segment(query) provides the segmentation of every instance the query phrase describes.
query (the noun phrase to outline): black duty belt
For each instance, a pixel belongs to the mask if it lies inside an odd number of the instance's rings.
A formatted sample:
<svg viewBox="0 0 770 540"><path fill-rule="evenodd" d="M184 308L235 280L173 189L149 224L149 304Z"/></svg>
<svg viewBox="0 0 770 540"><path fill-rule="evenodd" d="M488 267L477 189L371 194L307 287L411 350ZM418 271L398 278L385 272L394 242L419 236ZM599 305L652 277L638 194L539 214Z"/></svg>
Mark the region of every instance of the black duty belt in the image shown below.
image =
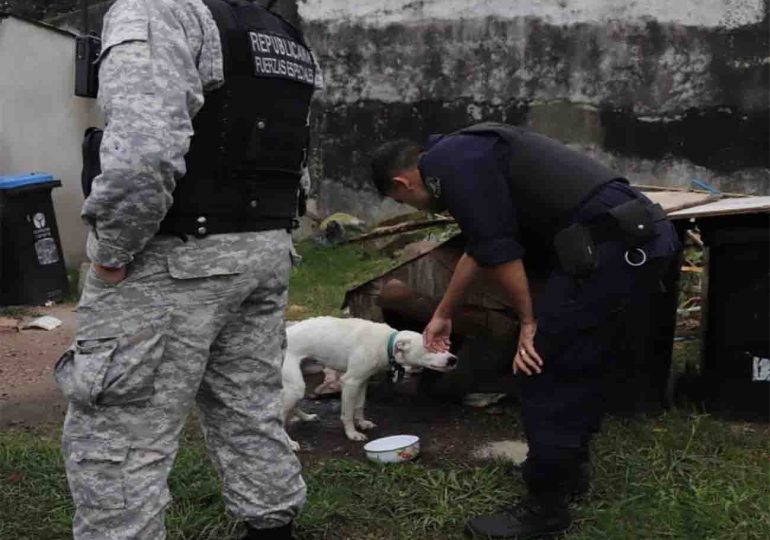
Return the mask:
<svg viewBox="0 0 770 540"><path fill-rule="evenodd" d="M177 217L170 223L166 221L162 224L158 234L180 236L187 235L201 238L210 235L232 233L255 232L284 229L289 230L296 229L299 225L298 219L294 218L261 219L257 221L234 220L225 216L191 216L187 217Z"/></svg>
<svg viewBox="0 0 770 540"><path fill-rule="evenodd" d="M578 277L585 277L598 268L598 257L596 244L608 241L620 241L626 245L625 260L630 266L642 266L647 260L647 254L641 247L657 236L656 224L666 219L666 213L661 206L640 198L636 198L610 209L605 213L586 223L575 223L557 233L554 238L554 249L561 268L566 274Z"/></svg>

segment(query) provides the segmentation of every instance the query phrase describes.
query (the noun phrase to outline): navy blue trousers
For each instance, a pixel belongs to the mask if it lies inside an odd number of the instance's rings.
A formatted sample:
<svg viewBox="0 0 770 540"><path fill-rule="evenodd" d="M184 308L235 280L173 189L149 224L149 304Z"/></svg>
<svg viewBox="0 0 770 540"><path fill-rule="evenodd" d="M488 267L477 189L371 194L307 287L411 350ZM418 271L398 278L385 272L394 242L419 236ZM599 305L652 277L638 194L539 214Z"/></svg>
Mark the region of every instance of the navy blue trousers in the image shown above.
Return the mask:
<svg viewBox="0 0 770 540"><path fill-rule="evenodd" d="M612 347L625 327L624 318L630 309L660 292L661 278L676 255L678 243L673 227L665 221L656 227L666 237L656 240L656 246L668 246L664 250L656 249L646 264L634 268L623 259L627 248L621 241L608 241L598 245L599 268L587 278L577 279L557 270L550 275L542 296L535 305L538 325L534 346L544 361L543 372L537 375L518 374L523 422L530 449L523 476L532 495L553 496L565 495L570 475L574 474L580 462L588 459L588 444L593 434L598 431L605 408L604 391L606 376L624 359L613 357Z"/></svg>

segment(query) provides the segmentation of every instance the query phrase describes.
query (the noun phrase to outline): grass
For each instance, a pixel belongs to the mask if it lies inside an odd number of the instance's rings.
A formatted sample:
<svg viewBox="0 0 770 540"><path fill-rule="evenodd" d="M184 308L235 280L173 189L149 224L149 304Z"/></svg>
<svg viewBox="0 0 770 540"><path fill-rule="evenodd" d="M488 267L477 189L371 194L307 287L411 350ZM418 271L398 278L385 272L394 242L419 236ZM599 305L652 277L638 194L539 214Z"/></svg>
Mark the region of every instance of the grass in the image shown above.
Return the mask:
<svg viewBox="0 0 770 540"><path fill-rule="evenodd" d="M588 497L574 507L575 527L565 538L570 540L623 539L770 539L770 477L768 465L768 427L726 422L682 408L660 416L628 421L610 420L595 444L594 486ZM380 466L352 459L330 459L305 470L309 491L308 503L297 524L299 539L366 540L460 539L466 517L496 508L524 493L522 483L501 464L450 462L431 467L418 463L394 467ZM53 540L68 539L73 508L68 493L57 435L44 431L0 430L0 539ZM239 525L226 516L219 491L219 482L209 462L198 430L192 425L187 428L169 482L174 501L167 514L168 537L174 540L233 540L239 538ZM291 305L302 306L296 317L338 313L344 290L393 263L351 247L321 248L307 243L299 245L305 262L292 273ZM680 368L696 351L694 344L678 344L676 349ZM510 415L499 420L516 423ZM465 441L470 447L484 441Z"/></svg>
<svg viewBox="0 0 770 540"><path fill-rule="evenodd" d="M6 317L19 319L27 317L38 317L42 315L41 313L37 311L33 308L26 306L0 306L0 317Z"/></svg>
<svg viewBox="0 0 770 540"><path fill-rule="evenodd" d="M685 411L674 411L662 416L630 422L611 421L596 442L595 485L589 497L574 507L576 523L567 540L621 539L770 539L770 528L767 429L746 424L730 424ZM381 466L348 459L331 459L304 472L309 486L309 501L297 525L300 539L460 539L463 522L470 515L491 510L523 493L521 481L510 477L506 467L496 463L425 467L418 463L395 467ZM0 538L54 540L68 538L71 508L57 440L46 435L14 430L0 432ZM188 429L169 482L175 500L167 516L169 539L238 539L238 525L226 517L219 493L219 483L206 458L204 446L195 429Z"/></svg>
<svg viewBox="0 0 770 540"><path fill-rule="evenodd" d="M287 319L301 319L322 315L341 316L341 306L345 293L350 287L376 275L394 264L394 260L361 250L355 246L349 245L331 248L318 246L311 241L299 243L298 248L303 258L301 264L292 271Z"/></svg>

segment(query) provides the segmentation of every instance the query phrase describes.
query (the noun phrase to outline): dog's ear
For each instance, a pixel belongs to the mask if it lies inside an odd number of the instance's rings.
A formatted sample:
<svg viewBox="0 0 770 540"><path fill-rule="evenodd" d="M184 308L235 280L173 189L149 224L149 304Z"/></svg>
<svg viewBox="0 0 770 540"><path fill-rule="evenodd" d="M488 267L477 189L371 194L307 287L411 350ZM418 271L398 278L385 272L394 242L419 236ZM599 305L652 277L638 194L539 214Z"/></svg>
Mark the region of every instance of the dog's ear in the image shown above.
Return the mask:
<svg viewBox="0 0 770 540"><path fill-rule="evenodd" d="M410 340L406 339L402 339L395 342L394 347L394 352L397 353L407 354L411 348L411 344Z"/></svg>

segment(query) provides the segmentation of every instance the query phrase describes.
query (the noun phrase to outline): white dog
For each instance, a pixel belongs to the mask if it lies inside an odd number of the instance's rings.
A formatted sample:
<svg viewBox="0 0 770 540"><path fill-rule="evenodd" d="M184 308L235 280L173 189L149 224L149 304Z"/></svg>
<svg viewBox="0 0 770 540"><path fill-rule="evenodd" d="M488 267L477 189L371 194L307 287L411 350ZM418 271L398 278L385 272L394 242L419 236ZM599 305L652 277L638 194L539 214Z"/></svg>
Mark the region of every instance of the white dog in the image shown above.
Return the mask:
<svg viewBox="0 0 770 540"><path fill-rule="evenodd" d="M376 425L364 418L364 408L367 380L377 372L392 370L416 371L425 368L443 372L450 371L456 366L457 358L449 353L431 353L424 348L422 335L412 331L398 331L385 324L359 319L345 319L330 317L318 317L295 324L287 329L288 344L282 370L284 419L287 425L293 413L302 420L314 420L317 416L307 414L294 407L305 395L305 382L299 365L304 358L311 358L327 367L344 373L341 379L341 418L346 436L351 440L362 441L368 438L356 429L369 430ZM300 447L295 441L290 441L296 451Z"/></svg>

